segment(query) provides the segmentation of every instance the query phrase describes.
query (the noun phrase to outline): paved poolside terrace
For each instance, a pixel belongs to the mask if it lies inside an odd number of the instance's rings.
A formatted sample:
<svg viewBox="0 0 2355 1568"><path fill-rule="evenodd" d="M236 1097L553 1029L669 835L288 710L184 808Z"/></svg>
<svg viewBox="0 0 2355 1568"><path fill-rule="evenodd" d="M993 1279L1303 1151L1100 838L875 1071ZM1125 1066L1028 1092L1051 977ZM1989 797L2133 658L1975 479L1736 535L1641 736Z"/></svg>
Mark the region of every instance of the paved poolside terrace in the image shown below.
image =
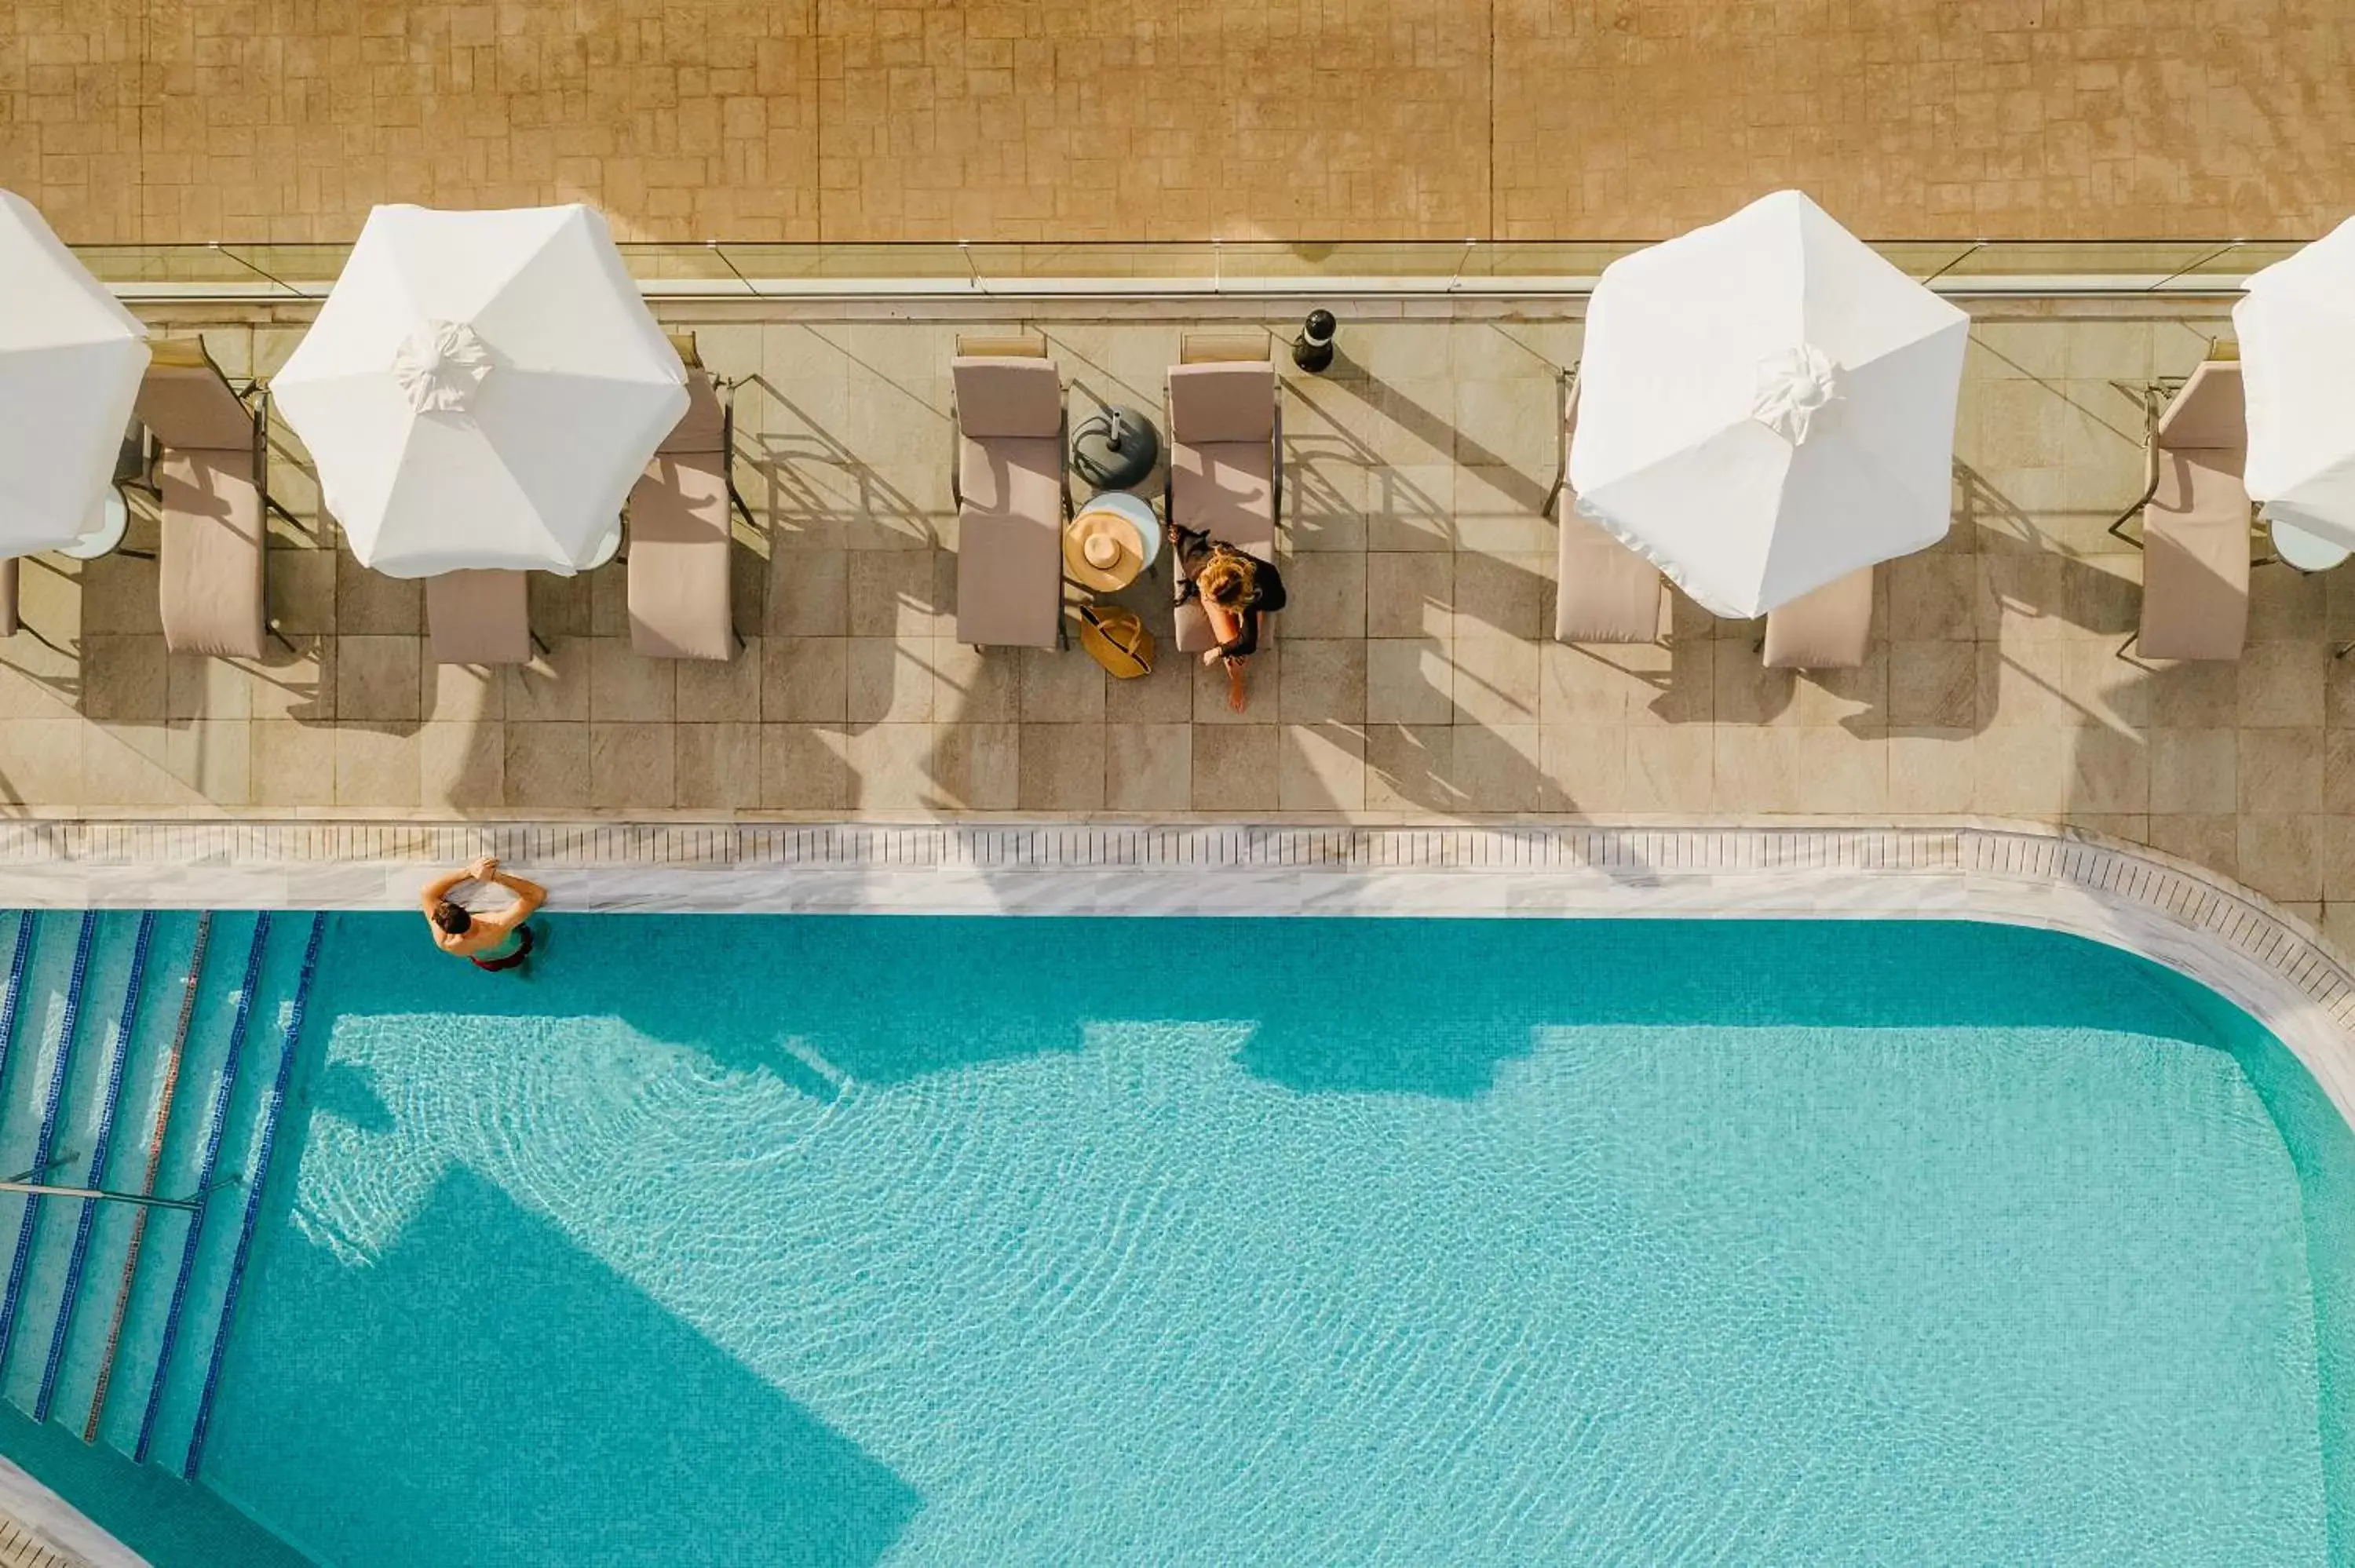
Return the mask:
<svg viewBox="0 0 2355 1568"><path fill-rule="evenodd" d="M1879 572L1872 656L1860 670L1814 674L1763 669L1756 622L1717 621L1682 599L1657 645L1573 647L1550 641L1554 526L1540 513L1558 461L1556 373L1579 353L1579 306L1454 299L1346 307L1340 363L1322 377L1285 371L1284 566L1294 600L1240 716L1226 709L1222 678L1169 655L1148 679L1114 681L1078 651L974 650L956 642L947 361L957 332L1044 331L1078 417L1098 397L1155 408L1182 328L1245 325L1235 303L1057 302L1018 319L983 319L987 304L666 304L660 311L737 389L738 615L746 650L726 665L643 660L628 645L623 564L571 579L535 576L532 616L547 653L510 671L436 666L423 641L420 588L364 570L340 548L292 434L272 429L271 606L287 642L256 663L167 655L158 630L152 560L27 563L24 632L0 646L0 795L16 816L888 820L968 814L1387 823L1521 819L1881 821L2003 817L2080 827L2157 848L2242 880L2347 944L2355 927L2355 662L2331 656L2355 631L2355 576L2254 571L2249 646L2239 663L2147 664L2118 656L2137 616L2140 553L2107 530L2143 487L2141 387L2190 370L2228 323L2220 300L1996 301L1975 304L1948 539ZM270 372L301 335L300 307L151 306L158 334L198 330L230 376ZM1124 595L1167 640L1166 579L1154 576Z"/></svg>

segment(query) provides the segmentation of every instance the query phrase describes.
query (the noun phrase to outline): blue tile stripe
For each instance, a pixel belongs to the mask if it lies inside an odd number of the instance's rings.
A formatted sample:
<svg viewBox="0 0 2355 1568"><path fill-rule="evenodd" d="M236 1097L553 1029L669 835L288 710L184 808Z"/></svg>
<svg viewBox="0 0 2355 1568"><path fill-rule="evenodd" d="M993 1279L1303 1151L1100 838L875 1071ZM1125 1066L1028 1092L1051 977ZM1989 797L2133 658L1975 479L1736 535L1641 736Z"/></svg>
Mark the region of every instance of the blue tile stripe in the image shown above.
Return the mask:
<svg viewBox="0 0 2355 1568"><path fill-rule="evenodd" d="M150 1452L209 1206L214 1175L257 988L271 918L270 911L258 913L253 938L237 1001L230 1037L210 1109L195 1194L199 1207L189 1216L180 1265L169 1303L150 1388L133 1454L134 1461L145 1463Z"/></svg>
<svg viewBox="0 0 2355 1568"><path fill-rule="evenodd" d="M159 1090L141 1190L142 1195L154 1196L186 1045L198 997L214 915L209 911L199 913L184 978L181 1003ZM144 1205L135 1210L115 1298L82 1437L87 1445L97 1440L117 1360L121 1339L143 1254L144 1240L153 1210Z"/></svg>
<svg viewBox="0 0 2355 1568"><path fill-rule="evenodd" d="M81 918L61 1022L61 1031L46 1091L32 1166L36 1181L43 1181L51 1162L55 1131L72 1055L82 998L98 919L96 911L85 911ZM19 1317L24 1288L42 1202L38 1194L27 1194L0 1308L0 1368L5 1368Z"/></svg>
<svg viewBox="0 0 2355 1568"><path fill-rule="evenodd" d="M286 1098L326 918L325 913L314 914L291 1007L282 1033L277 1072L262 1108L261 1139L249 1180L240 1234L224 1296L182 1474L185 1479L197 1478L240 1291L267 1184L277 1128Z"/></svg>
<svg viewBox="0 0 2355 1568"><path fill-rule="evenodd" d="M124 999L113 1035L94 1144L83 1184L87 1190L102 1190L108 1174L114 1126L157 916L154 911L143 911L139 917ZM81 1199L56 1320L33 1410L36 1422L48 1421L74 1318L97 1213L97 1201Z"/></svg>
<svg viewBox="0 0 2355 1568"><path fill-rule="evenodd" d="M15 1028L28 969L30 951L37 919L37 912L27 910L19 914L11 963L4 993L0 993L0 1077L5 1077L6 1065L13 1050Z"/></svg>

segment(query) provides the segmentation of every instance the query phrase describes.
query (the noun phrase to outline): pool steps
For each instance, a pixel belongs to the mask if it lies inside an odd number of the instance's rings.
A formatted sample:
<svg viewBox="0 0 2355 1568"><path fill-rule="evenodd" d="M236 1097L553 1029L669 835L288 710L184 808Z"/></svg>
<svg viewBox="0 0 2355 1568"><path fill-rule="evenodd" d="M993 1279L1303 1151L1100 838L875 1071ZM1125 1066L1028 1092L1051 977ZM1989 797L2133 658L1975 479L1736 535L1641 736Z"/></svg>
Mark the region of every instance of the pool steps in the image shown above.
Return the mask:
<svg viewBox="0 0 2355 1568"><path fill-rule="evenodd" d="M157 916L147 910L139 916L123 1002L111 1043L100 1113L83 1186L93 1191L103 1189L109 1172L113 1129L145 979L145 975ZM80 1203L54 1326L33 1411L36 1421L48 1421L75 1312L99 1208L95 1200L83 1199Z"/></svg>
<svg viewBox="0 0 2355 1568"><path fill-rule="evenodd" d="M0 912L0 958L8 961L0 1000L0 1177L30 1168L24 1181L0 1191L0 1235L15 1228L8 1282L0 1290L0 1396L27 1414L183 1478L196 1476L224 1411L233 1412L243 1355L236 1337L237 1303L250 1273L269 1254L272 1183L282 1189L293 1161L275 1159L281 1118L298 1103L305 1053L304 1017L325 931L325 917L244 913L101 911L80 922Z"/></svg>
<svg viewBox="0 0 2355 1568"><path fill-rule="evenodd" d="M182 1467L183 1478L193 1478L197 1472L239 1298L267 1186L278 1122L286 1098L325 922L324 913L314 916L292 1001L282 1033L276 1073L261 1111L260 1144L252 1161L237 1241Z"/></svg>
<svg viewBox="0 0 2355 1568"><path fill-rule="evenodd" d="M184 978L182 1001L162 1073L141 1192L147 1196L155 1193L185 1050L197 1000L213 916L209 911L197 916ZM101 1357L82 1436L85 1443L95 1443L98 1438L152 1211L142 1206L133 1212L117 1294Z"/></svg>
<svg viewBox="0 0 2355 1568"><path fill-rule="evenodd" d="M232 1101L267 943L272 916L267 910L257 915L243 981L236 995L235 1014L222 1065L217 1076L194 1191L208 1202L190 1216L186 1228L180 1262L164 1321L161 1347L155 1359L143 1420L133 1453L133 1460L144 1463L150 1455L190 1287L197 1267L220 1149Z"/></svg>
<svg viewBox="0 0 2355 1568"><path fill-rule="evenodd" d="M85 911L80 921L74 956L30 1170L45 1173L51 1162L57 1123L71 1064L80 1015L98 922L96 911ZM15 1336L43 1198L39 1193L26 1193L4 1295L0 1297L0 1365L5 1365Z"/></svg>

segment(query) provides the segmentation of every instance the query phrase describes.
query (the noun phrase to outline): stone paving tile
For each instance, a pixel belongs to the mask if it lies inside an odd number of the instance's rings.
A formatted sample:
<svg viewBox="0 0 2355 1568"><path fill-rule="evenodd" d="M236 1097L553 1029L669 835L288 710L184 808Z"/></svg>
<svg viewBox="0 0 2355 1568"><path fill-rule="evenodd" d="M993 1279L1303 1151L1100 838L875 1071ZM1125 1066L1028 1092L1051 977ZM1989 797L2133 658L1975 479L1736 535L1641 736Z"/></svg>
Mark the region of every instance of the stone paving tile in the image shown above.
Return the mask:
<svg viewBox="0 0 2355 1568"><path fill-rule="evenodd" d="M2354 205L2355 16L2339 0L1989 0L1963 5L1726 5L1723 0L1215 0L1173 8L1108 0L432 0L370 5L290 0L16 0L0 11L0 182L35 200L67 238L87 243L347 240L377 201L484 207L580 199L602 207L623 238L681 242L1084 241L1658 238L1785 185L1807 188L1858 231L1881 237L2310 237ZM1549 424L1468 382L1441 416L1479 416L1467 475L1542 461ZM712 260L686 248L667 265L700 276Z"/></svg>
<svg viewBox="0 0 2355 1568"><path fill-rule="evenodd" d="M744 651L724 664L649 662L629 647L620 563L584 580L535 582L532 611L546 645L530 664L496 673L436 667L415 628L414 596L315 547L316 492L293 461L279 465L297 525L272 541L273 609L293 631L256 662L167 657L152 612L154 574L134 558L26 570L26 632L0 644L0 810L694 815L1041 811L1413 821L1468 815L1692 813L2029 817L2122 834L2232 874L2343 930L2355 881L2336 852L2355 840L2355 661L2332 656L2355 631L2355 578L2255 568L2250 646L2238 663L2159 666L2121 656L2138 611L2139 552L2106 530L2139 490L2137 405L2114 381L2187 371L2225 323L2206 308L2019 302L1982 309L1967 368L1952 535L1879 573L1873 646L1860 670L1803 675L1760 666L1755 622L1718 622L1678 599L1659 643L1569 648L1548 639L1555 567L1538 472L1481 488L1461 482L1494 452L1490 434L1407 410L1552 408L1554 366L1528 344L1576 352L1575 320L1369 320L1344 328L1348 359L1327 379L1285 378L1287 466L1318 471L1317 486L1291 485L1283 559L1296 599L1235 715L1220 674L1169 652L1166 577L1148 577L1123 596L1164 640L1165 666L1140 681L1112 680L1079 651L970 649L954 640L954 522L936 479L945 444L943 365L960 323L704 323L706 355L722 375L762 372L767 387L740 404L739 440L773 481L747 490L758 525L737 564ZM1153 406L1182 323L1074 317L1045 323L1066 371ZM1411 529L1377 526L1403 472L1428 503ZM223 358L259 352L242 326L208 333Z"/></svg>

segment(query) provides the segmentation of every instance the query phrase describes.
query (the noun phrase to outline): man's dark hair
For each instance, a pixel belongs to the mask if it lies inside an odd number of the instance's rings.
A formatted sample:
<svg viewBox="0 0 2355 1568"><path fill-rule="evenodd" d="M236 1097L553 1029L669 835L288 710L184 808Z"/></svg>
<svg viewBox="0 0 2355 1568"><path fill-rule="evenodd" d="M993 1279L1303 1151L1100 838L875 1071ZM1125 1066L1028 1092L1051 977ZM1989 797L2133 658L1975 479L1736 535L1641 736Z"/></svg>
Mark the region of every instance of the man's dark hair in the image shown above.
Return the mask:
<svg viewBox="0 0 2355 1568"><path fill-rule="evenodd" d="M444 932L453 935L464 934L472 927L471 914L462 906L453 901L445 900L438 905L432 915L433 923Z"/></svg>

